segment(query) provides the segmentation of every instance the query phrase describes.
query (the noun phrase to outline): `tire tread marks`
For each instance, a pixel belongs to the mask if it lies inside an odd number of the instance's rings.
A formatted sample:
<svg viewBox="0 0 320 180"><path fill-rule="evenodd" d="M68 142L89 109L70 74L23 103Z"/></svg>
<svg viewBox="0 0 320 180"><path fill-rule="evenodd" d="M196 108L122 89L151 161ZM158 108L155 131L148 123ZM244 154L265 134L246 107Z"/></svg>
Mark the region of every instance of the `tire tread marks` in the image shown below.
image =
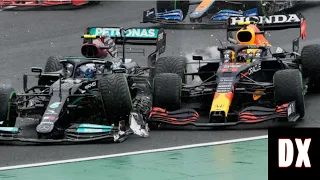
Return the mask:
<svg viewBox="0 0 320 180"><path fill-rule="evenodd" d="M160 73L162 74L157 74L154 79L154 89L153 106L163 108L172 111L172 110L176 110L181 108L181 78L178 74L168 73Z"/></svg>
<svg viewBox="0 0 320 180"><path fill-rule="evenodd" d="M116 123L116 124L121 120L126 120L127 122L130 113L132 109L132 101L126 77L122 74L113 74L102 77L99 81L100 90L105 111L107 119L107 123L110 125L114 123Z"/></svg>
<svg viewBox="0 0 320 180"><path fill-rule="evenodd" d="M277 71L274 75L274 80L275 98L277 102L278 105L282 105L284 103L288 103L292 101L296 101L296 105L298 113L300 113L301 119L305 114L305 103L304 99L302 83L301 81L302 79L300 71L296 69L284 69L286 70L281 70Z"/></svg>

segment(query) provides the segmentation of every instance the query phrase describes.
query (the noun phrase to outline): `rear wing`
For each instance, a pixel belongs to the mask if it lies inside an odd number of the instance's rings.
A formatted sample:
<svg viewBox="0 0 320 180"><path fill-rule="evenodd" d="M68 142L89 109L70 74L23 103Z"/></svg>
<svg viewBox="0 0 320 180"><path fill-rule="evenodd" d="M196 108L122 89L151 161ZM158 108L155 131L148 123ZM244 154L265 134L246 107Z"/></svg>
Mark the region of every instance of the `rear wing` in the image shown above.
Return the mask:
<svg viewBox="0 0 320 180"><path fill-rule="evenodd" d="M157 53L161 54L165 52L166 42L166 34L163 29L149 28L140 28L142 27L123 29L125 28L115 27L88 27L85 32L85 34L90 35L104 37L102 36L107 36L113 39L115 43L116 44L125 46L125 44L133 45L150 46L156 46L156 51L154 52L159 52Z"/></svg>
<svg viewBox="0 0 320 180"><path fill-rule="evenodd" d="M236 17L230 17L227 21L227 30L230 31L234 31L238 30L243 27L244 23L247 22L254 22L257 26L257 27L263 31L266 30L272 31L273 30L281 30L293 28L300 28L300 34L299 38L305 39L306 35L306 19L301 15L303 14L285 14L287 15L283 15L261 16L250 16L244 17L246 16Z"/></svg>
<svg viewBox="0 0 320 180"><path fill-rule="evenodd" d="M233 37L232 36L231 31L237 31L249 24L256 24L256 25L261 31L262 34L266 30L270 31L277 30L281 30L294 28L298 28L300 29L300 33L298 37L297 38L293 40L293 48L294 52L297 52L299 48L299 39L301 38L304 40L306 37L306 18L301 14L287 14L286 15L282 15L260 16L251 16L243 17L245 16L237 17L230 17L227 21L227 36L228 40Z"/></svg>

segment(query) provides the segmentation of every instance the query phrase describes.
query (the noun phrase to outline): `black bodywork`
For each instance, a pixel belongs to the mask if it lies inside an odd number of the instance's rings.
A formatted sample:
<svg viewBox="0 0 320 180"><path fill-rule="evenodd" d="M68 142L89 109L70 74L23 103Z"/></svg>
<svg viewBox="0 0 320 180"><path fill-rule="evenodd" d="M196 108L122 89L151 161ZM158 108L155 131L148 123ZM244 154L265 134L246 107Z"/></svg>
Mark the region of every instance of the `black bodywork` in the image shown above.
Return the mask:
<svg viewBox="0 0 320 180"><path fill-rule="evenodd" d="M25 74L23 77L23 87L25 92L21 94L17 94L17 100L11 104L21 118L33 118L40 119L36 129L39 138L35 139L20 137L20 131L7 132L7 134L2 134L1 140L23 141L36 142L81 142L99 140L113 140L113 135L118 129L104 124L104 112L100 92L98 87L99 75L95 78L91 79L85 78L77 78L75 71L80 66L93 63L97 66L108 66L107 62L102 59L95 59L67 57L60 61L64 68L59 72L43 73L41 68L32 68L33 74ZM39 80L37 85L30 88L27 87L29 76L36 76ZM78 128L90 128L88 124L97 125L90 133L80 132ZM65 65L72 64L74 68L69 77L66 77L66 70Z"/></svg>
<svg viewBox="0 0 320 180"><path fill-rule="evenodd" d="M99 81L101 78L110 74L120 73L126 75L131 97L150 95L151 91L150 76L152 76L152 70L151 66L156 59L157 53L161 54L165 51L166 35L161 28L157 37L152 39L127 38L119 37L113 39L117 45L123 45L123 62L120 58L113 60L118 62L108 61L105 59L82 57L65 57L59 61L62 66L62 70L55 72L43 72L42 69L37 67L31 68L32 74L27 74L23 75L23 85L24 93L17 94L17 99L11 103L11 107L18 113L18 117L39 119L39 123L36 128L37 138L26 137L22 134L23 129L14 127L0 127L0 141L15 141L37 143L60 143L64 142L69 143L76 143L98 141L114 141L121 142L127 138L124 136L119 138L119 130L123 131L128 122L120 121L118 125L110 124L106 120L105 108L102 97ZM148 63L150 66L143 67L134 62L125 63L125 44L152 46L157 46L156 50L148 56ZM76 69L87 64L94 64L98 71L93 78L81 78L76 76ZM35 76L38 80L38 85L28 88L28 77ZM129 129L126 135L132 134ZM72 64L72 71L68 66ZM161 34L162 38L158 38L159 34Z"/></svg>

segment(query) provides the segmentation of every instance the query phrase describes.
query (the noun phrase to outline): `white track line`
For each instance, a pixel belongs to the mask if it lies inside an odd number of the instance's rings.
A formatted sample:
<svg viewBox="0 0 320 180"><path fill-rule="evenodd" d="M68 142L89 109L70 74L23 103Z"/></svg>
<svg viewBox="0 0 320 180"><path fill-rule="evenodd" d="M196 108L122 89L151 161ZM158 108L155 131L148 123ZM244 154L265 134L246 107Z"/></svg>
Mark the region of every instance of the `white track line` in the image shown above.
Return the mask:
<svg viewBox="0 0 320 180"><path fill-rule="evenodd" d="M124 156L134 155L141 154L159 152L177 150L192 148L209 146L226 144L233 143L248 141L263 139L264 139L268 138L268 134L263 136L259 136L244 138L234 139L221 141L205 143L188 145L173 147L157 149L146 150L140 151L131 152L115 154L98 156L81 158L65 160L47 162L30 164L19 165L4 167L0 167L0 171L7 170L25 168L35 167L53 165L60 164L77 162L93 160L109 158Z"/></svg>

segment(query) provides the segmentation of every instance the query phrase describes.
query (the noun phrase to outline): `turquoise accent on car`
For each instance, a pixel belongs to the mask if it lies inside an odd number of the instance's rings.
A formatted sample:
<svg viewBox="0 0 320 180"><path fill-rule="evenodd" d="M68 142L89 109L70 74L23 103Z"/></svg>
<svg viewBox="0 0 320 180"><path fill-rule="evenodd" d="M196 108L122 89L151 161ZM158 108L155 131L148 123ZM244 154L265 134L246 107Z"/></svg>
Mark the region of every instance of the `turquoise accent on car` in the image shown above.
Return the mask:
<svg viewBox="0 0 320 180"><path fill-rule="evenodd" d="M78 128L77 131L79 133L104 133L111 132L112 129L104 129L90 128Z"/></svg>
<svg viewBox="0 0 320 180"><path fill-rule="evenodd" d="M20 130L16 127L0 127L0 131L6 132L10 132L15 133L19 131Z"/></svg>
<svg viewBox="0 0 320 180"><path fill-rule="evenodd" d="M158 29L148 28L131 28L126 30L126 36L124 37L133 38L141 38L152 39L157 38L158 32L159 31ZM93 28L90 28L89 33L90 35L94 35L103 36L107 35L110 37L121 37L120 30L120 28L102 28L97 27Z"/></svg>
<svg viewBox="0 0 320 180"><path fill-rule="evenodd" d="M93 124L81 124L80 123L79 128L93 128L96 129L94 128L99 129L113 129L113 126L108 126Z"/></svg>

